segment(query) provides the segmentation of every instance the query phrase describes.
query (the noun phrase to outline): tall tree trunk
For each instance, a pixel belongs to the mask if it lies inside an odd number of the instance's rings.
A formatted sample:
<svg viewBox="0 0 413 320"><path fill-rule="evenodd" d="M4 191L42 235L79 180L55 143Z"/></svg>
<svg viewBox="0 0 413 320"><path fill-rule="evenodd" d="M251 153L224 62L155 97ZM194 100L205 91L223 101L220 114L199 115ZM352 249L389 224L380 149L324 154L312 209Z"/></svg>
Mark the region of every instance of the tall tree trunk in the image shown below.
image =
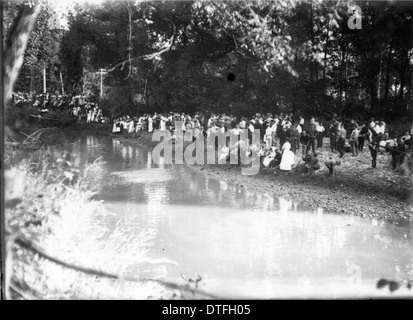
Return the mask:
<svg viewBox="0 0 413 320"><path fill-rule="evenodd" d="M31 67L30 72L30 92L34 92L33 87L33 70Z"/></svg>
<svg viewBox="0 0 413 320"><path fill-rule="evenodd" d="M346 105L347 99L348 78L348 70L349 54L348 45L346 42L345 47L346 48L345 51L346 51L345 58L345 68L343 76L344 76L343 81L343 89L344 105Z"/></svg>
<svg viewBox="0 0 413 320"><path fill-rule="evenodd" d="M310 37L312 45L313 47L314 45L314 35L313 16L313 5L312 0L310 2L310 15L309 19ZM314 78L314 64L313 59L311 59L309 67L310 71L310 82L313 82Z"/></svg>
<svg viewBox="0 0 413 320"><path fill-rule="evenodd" d="M0 112L2 124L1 143L1 148L3 151L4 131L4 114L5 108L9 100L24 60L24 55L29 39L30 34L36 21L37 17L41 10L41 6L39 5L32 7L25 5L21 7L17 16L14 20L13 26L9 34L4 51L3 48L3 3L0 3L1 25L1 35L0 39L1 43L1 65L2 71ZM1 270L2 274L1 281L1 286L2 290L1 295L3 299L11 299L10 285L13 268L12 259L12 247L14 242L10 236L6 237L5 225L2 218L1 227L2 228L1 237L2 257ZM0 199L2 212L4 212L4 196L2 195ZM1 158L1 173L4 177L4 164Z"/></svg>
<svg viewBox="0 0 413 320"><path fill-rule="evenodd" d="M370 82L370 98L371 110L375 113L377 113L377 87L376 89L377 82L374 80L376 79L371 79Z"/></svg>
<svg viewBox="0 0 413 320"><path fill-rule="evenodd" d="M400 73L400 86L399 99L402 100L403 98L403 93L405 85L406 76L406 72L408 64L408 50L405 48L403 51L401 60Z"/></svg>
<svg viewBox="0 0 413 320"><path fill-rule="evenodd" d="M324 80L326 76L327 60L327 55L329 43L330 30L330 26L331 24L329 20L328 24L327 35L326 39L326 43L324 53L324 59L323 74L323 78Z"/></svg>
<svg viewBox="0 0 413 320"><path fill-rule="evenodd" d="M5 280L6 275L5 272L6 244L5 227L5 220L2 215L2 217L0 220L0 226L1 230L0 237L1 254L0 266L1 278L0 289L0 299L4 301L7 297L6 296L9 292L5 289L8 284ZM5 129L4 112L5 107L4 102L3 78L1 75L0 80L0 120L1 124L0 137L0 147L3 152L4 148L5 134L4 127ZM0 0L0 61L3 61L3 4ZM4 165L3 158L4 160L3 153L0 159L0 171L1 177L4 177ZM3 214L4 212L4 192L1 192L0 199L0 209ZM1 185L4 186L4 183ZM9 278L10 281L10 275Z"/></svg>
<svg viewBox="0 0 413 320"><path fill-rule="evenodd" d="M259 71L259 86L258 90L259 96L259 106L260 114L262 114L262 91L261 93L262 82L261 71Z"/></svg>
<svg viewBox="0 0 413 320"><path fill-rule="evenodd" d="M14 21L14 23L6 43L4 50L4 54L2 58L2 70L4 85L4 94L3 96L4 106L6 106L13 90L13 88L18 76L24 60L24 54L29 40L30 34L36 21L37 17L41 10L41 6L38 5L31 7L27 5L23 5Z"/></svg>
<svg viewBox="0 0 413 320"><path fill-rule="evenodd" d="M343 105L343 96L345 80L345 72L346 52L346 44L344 35L342 36L341 47L341 53L340 74L340 78L339 76L340 82L339 89L340 99L340 103L342 107Z"/></svg>
<svg viewBox="0 0 413 320"><path fill-rule="evenodd" d="M380 56L379 73L377 79L377 99L380 100L381 92L381 84L382 70L383 60L383 56L380 50Z"/></svg>
<svg viewBox="0 0 413 320"><path fill-rule="evenodd" d="M385 87L385 91L384 100L388 102L388 98L390 86L390 77L391 63L391 59L393 48L393 40L390 45L387 59L386 76Z"/></svg>

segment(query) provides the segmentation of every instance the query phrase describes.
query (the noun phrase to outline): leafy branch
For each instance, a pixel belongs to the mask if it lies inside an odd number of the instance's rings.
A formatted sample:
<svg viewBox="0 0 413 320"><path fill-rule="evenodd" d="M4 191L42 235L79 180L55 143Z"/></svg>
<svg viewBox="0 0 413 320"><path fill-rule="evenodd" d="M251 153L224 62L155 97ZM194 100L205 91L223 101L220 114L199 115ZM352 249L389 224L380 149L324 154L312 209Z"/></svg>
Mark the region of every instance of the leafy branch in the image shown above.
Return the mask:
<svg viewBox="0 0 413 320"><path fill-rule="evenodd" d="M163 54L168 51L174 46L176 38L176 27L174 23L170 20L168 19L164 19L170 22L173 26L173 34L169 40L167 45L165 46L161 50L154 53L142 55L134 58L129 57L128 59L119 63L113 67L107 70L107 72L112 72L121 66L122 71L128 62L130 70L127 78L129 77L131 73L131 69L132 61L136 61L140 59L148 60L152 60L157 58L161 56Z"/></svg>

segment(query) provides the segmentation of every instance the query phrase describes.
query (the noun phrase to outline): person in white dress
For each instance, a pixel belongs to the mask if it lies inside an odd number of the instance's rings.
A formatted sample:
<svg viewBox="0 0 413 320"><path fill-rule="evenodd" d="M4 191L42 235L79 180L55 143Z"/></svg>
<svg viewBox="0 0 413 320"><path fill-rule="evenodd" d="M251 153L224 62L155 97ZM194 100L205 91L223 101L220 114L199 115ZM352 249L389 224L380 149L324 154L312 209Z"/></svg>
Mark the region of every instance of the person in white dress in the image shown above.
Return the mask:
<svg viewBox="0 0 413 320"><path fill-rule="evenodd" d="M166 120L162 115L160 122L160 129L161 131L165 131L166 129Z"/></svg>
<svg viewBox="0 0 413 320"><path fill-rule="evenodd" d="M134 126L134 121L131 119L128 125L128 133L130 133L134 132L135 127Z"/></svg>
<svg viewBox="0 0 413 320"><path fill-rule="evenodd" d="M290 138L286 138L286 142L283 144L282 149L283 152L281 161L280 165L280 169L286 171L290 171L292 168L293 163L294 165L294 154L291 150Z"/></svg>

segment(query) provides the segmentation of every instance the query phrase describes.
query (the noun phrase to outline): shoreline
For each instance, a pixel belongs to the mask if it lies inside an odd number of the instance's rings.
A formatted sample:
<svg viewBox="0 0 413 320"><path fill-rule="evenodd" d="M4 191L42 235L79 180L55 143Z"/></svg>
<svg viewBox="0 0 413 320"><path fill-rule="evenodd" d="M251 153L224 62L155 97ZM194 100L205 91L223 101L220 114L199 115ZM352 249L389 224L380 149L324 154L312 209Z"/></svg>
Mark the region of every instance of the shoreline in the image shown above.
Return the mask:
<svg viewBox="0 0 413 320"><path fill-rule="evenodd" d="M243 186L247 186L251 191L283 198L292 201L298 205L308 207L312 209L322 208L328 212L350 214L363 217L379 219L413 221L413 180L411 176L406 177L392 171L387 153L377 156L377 165L376 169L371 169L371 157L367 148L355 158L348 153L342 158L342 164L336 168L337 172L335 176L328 177L328 170L322 160L333 154L325 148L317 149L320 159L321 169L316 173L285 172L266 168L261 168L258 174L254 176L242 176L240 166L227 164L223 165L209 165L205 164L185 165L206 178L233 183ZM108 134L115 138L119 138L122 142L135 144L146 147L153 147L159 142L152 142L150 133L141 132L123 135ZM296 164L301 157L296 155L295 159Z"/></svg>
<svg viewBox="0 0 413 320"><path fill-rule="evenodd" d="M332 177L328 177L328 171L323 162L329 156L334 154L324 148L318 150L321 168L317 173L284 172L280 170L261 168L258 174L253 176L242 176L240 166L227 164L216 165L198 164L192 165L184 164L194 172L207 178L237 184L242 187L247 186L251 191L276 197L280 197L293 202L298 205L313 209L321 208L329 212L343 214L352 214L358 216L379 219L413 221L413 179L411 175L406 177L392 171L388 154L377 155L377 168L371 169L371 157L367 148L357 157L353 157L348 152L342 159L342 164L336 168L337 174ZM123 142L150 148L155 146L160 142L152 141L152 134L147 132L116 134L110 133L108 125L80 123L62 129L54 127L45 128L47 133L37 142L25 148L39 149L43 146L69 143L79 139L79 135L107 136L118 139ZM295 164L300 160L301 156L295 155Z"/></svg>

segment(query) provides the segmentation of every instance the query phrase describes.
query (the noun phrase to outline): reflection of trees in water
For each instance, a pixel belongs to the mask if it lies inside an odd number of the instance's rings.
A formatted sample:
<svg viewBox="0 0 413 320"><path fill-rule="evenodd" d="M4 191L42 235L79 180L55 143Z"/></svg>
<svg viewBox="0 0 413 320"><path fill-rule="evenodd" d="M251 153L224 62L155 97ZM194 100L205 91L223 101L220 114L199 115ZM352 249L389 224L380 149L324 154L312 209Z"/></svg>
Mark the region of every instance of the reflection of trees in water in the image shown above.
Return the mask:
<svg viewBox="0 0 413 320"><path fill-rule="evenodd" d="M203 237L211 240L208 246L208 254L222 263L221 268L225 274L241 274L253 277L261 276L287 279L292 277L296 281L308 286L310 280L334 278L337 283L345 283L348 276L346 262L358 265L363 269L363 275L371 278L377 276L379 271L405 280L412 271L408 267L413 259L403 254L396 263L382 260L383 265L370 266L372 259L368 254L377 255L378 259L383 259L383 250L396 249L392 255L397 258L400 254L399 248L411 249L411 233L405 238L395 234L397 228L388 228L380 222L374 222L369 226L353 217L334 216L324 213L322 209L304 213L300 212L295 203L256 192L249 187L202 178L184 166L178 165L169 166L152 164L151 153L138 147L112 143L114 153L118 154L128 169L132 165L138 169L145 168L150 170L137 170L137 174L149 174L154 179L149 183L133 183L122 189L122 193L126 191L131 202L136 201L137 195L144 195L145 205L139 206L140 213L147 216L147 223L159 229L159 223L175 226L174 216L165 214L169 204L200 204L204 206L216 206L220 213L211 221L205 220L202 229ZM237 266L225 260L229 249L246 255L238 259ZM173 179L161 182L154 182L158 175L172 174ZM229 211L222 211L223 207L230 207ZM250 216L246 219L246 210ZM353 227L362 228L362 232Z"/></svg>

